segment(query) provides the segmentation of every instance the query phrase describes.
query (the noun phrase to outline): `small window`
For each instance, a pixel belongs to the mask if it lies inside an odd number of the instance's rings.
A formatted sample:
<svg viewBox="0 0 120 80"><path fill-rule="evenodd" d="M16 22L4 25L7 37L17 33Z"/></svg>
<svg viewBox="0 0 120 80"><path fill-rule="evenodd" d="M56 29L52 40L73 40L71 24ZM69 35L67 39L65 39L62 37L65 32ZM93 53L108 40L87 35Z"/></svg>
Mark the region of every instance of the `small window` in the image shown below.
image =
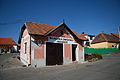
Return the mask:
<svg viewBox="0 0 120 80"><path fill-rule="evenodd" d="M86 46L90 46L90 42L86 42L85 46L86 44Z"/></svg>
<svg viewBox="0 0 120 80"><path fill-rule="evenodd" d="M117 45L112 45L113 48L117 47L115 46Z"/></svg>
<svg viewBox="0 0 120 80"><path fill-rule="evenodd" d="M90 36L90 40L92 40L92 38L94 37Z"/></svg>
<svg viewBox="0 0 120 80"><path fill-rule="evenodd" d="M40 46L42 45L42 40L37 40L37 45Z"/></svg>
<svg viewBox="0 0 120 80"><path fill-rule="evenodd" d="M61 31L61 35L65 34L64 33L64 31Z"/></svg>
<svg viewBox="0 0 120 80"><path fill-rule="evenodd" d="M114 47L114 45L111 46Z"/></svg>
<svg viewBox="0 0 120 80"><path fill-rule="evenodd" d="M27 43L28 42L24 43L25 47L25 55L27 51Z"/></svg>

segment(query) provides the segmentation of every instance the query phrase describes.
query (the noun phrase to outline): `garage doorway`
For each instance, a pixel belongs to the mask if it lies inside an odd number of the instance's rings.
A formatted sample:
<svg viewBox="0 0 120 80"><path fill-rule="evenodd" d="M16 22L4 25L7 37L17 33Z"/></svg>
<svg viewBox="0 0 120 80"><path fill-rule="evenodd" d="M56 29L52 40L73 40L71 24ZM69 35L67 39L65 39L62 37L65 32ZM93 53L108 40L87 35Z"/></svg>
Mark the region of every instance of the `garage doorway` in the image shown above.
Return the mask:
<svg viewBox="0 0 120 80"><path fill-rule="evenodd" d="M72 45L72 61L76 61L76 49L77 45L73 44Z"/></svg>
<svg viewBox="0 0 120 80"><path fill-rule="evenodd" d="M46 65L62 65L63 63L63 44L53 43L47 42L46 45Z"/></svg>

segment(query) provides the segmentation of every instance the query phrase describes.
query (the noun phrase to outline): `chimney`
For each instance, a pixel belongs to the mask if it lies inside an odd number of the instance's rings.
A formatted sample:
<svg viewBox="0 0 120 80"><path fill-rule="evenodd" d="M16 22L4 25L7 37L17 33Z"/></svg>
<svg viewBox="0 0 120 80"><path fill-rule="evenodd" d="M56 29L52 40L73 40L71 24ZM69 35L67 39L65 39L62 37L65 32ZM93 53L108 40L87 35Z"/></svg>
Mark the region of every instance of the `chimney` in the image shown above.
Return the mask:
<svg viewBox="0 0 120 80"><path fill-rule="evenodd" d="M84 32L81 33L84 34Z"/></svg>

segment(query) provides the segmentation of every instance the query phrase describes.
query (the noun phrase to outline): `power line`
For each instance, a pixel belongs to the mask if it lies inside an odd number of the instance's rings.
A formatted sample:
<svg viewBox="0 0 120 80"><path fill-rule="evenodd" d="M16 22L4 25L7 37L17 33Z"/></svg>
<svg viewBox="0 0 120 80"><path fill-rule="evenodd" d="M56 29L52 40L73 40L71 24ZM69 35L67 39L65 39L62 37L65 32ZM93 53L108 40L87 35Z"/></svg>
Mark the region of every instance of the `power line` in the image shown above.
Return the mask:
<svg viewBox="0 0 120 80"><path fill-rule="evenodd" d="M4 26L7 25L16 24L21 23L25 20L15 20L17 21L7 22L0 22L0 25Z"/></svg>
<svg viewBox="0 0 120 80"><path fill-rule="evenodd" d="M11 22L0 22L0 25L4 26L7 25L17 24L26 22L32 20L34 20L41 17L32 17L30 18L21 18Z"/></svg>

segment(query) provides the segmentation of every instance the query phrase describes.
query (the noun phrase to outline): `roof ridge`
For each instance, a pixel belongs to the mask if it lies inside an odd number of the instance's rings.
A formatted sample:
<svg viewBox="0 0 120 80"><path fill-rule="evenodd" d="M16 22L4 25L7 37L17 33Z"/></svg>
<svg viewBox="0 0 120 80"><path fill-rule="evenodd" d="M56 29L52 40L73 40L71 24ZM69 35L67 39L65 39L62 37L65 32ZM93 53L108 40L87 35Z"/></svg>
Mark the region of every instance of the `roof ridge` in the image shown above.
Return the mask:
<svg viewBox="0 0 120 80"><path fill-rule="evenodd" d="M56 28L51 29L48 33L44 34L46 35L52 32L59 27L61 27L61 25L65 24L63 23L60 24L56 26L54 27Z"/></svg>
<svg viewBox="0 0 120 80"><path fill-rule="evenodd" d="M105 35L105 33L101 33L102 37L103 36L106 41L108 41L108 40Z"/></svg>
<svg viewBox="0 0 120 80"><path fill-rule="evenodd" d="M53 25L47 24L36 22L26 22L23 24L30 23L36 23L46 25L52 26L56 26L58 25Z"/></svg>
<svg viewBox="0 0 120 80"><path fill-rule="evenodd" d="M119 34L114 33L110 33L110 35L114 36L119 38Z"/></svg>

